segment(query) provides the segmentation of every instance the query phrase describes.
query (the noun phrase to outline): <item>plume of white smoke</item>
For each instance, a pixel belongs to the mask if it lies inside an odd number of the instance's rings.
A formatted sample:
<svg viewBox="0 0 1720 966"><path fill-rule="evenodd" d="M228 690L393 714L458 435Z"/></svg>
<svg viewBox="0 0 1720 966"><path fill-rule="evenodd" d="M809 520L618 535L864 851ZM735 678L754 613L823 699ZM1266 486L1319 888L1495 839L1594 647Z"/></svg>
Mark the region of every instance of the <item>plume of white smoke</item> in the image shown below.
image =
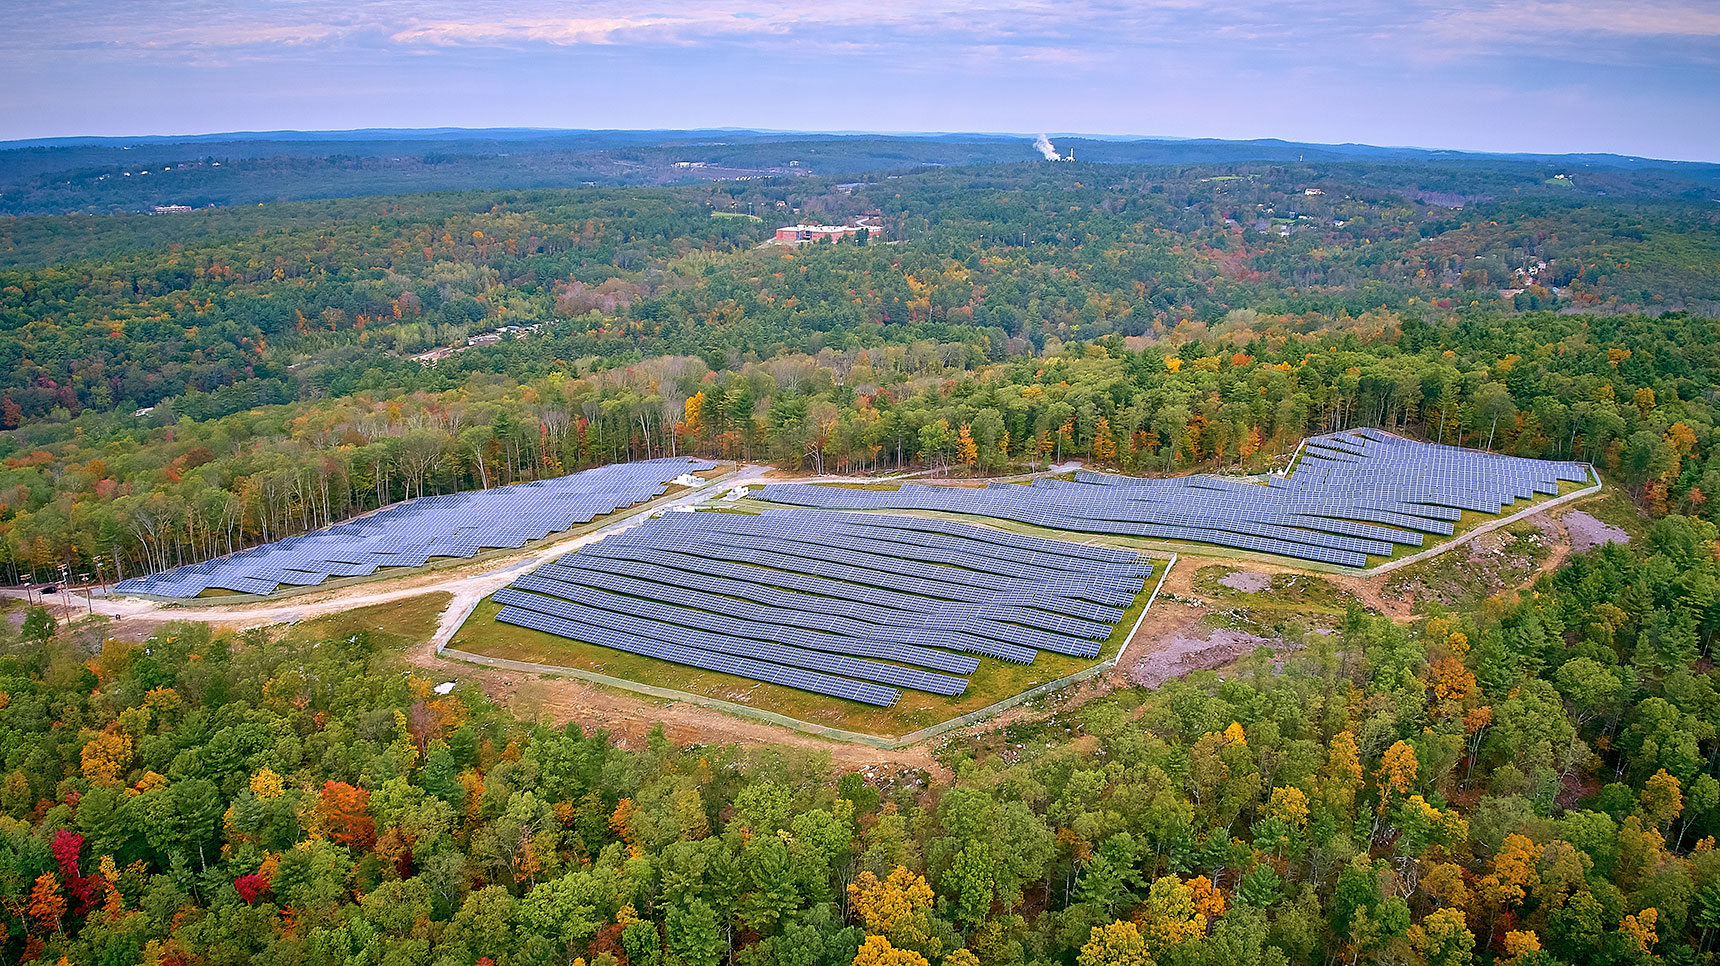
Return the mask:
<svg viewBox="0 0 1720 966"><path fill-rule="evenodd" d="M1055 161L1060 159L1054 147L1046 135L1040 134L1034 143L1034 148L1040 152L1046 160Z"/></svg>

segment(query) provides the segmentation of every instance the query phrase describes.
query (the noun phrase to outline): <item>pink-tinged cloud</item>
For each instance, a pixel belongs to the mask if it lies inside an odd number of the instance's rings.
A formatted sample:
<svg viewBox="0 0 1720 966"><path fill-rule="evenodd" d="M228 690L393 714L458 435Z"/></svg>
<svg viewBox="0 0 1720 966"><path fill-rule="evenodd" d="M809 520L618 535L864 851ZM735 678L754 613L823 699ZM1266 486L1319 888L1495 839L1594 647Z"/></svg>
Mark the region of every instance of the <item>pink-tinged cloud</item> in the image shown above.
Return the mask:
<svg viewBox="0 0 1720 966"><path fill-rule="evenodd" d="M785 129L1082 131L1189 136L1259 136L1490 149L1599 150L1693 158L1720 158L1720 7L1711 0L1075 0L1012 3L995 0L677 0L671 4L624 0L258 0L238 4L219 0L46 0L10 9L0 37L0 138L59 134L384 126L693 127L733 125Z"/></svg>

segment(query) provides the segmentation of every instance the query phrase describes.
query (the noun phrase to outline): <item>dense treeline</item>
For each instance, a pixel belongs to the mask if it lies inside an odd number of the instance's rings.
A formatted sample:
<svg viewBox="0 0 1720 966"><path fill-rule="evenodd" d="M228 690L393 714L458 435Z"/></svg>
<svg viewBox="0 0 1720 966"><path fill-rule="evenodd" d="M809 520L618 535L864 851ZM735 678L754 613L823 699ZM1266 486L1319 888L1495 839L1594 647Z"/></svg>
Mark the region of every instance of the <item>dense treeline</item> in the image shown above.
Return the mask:
<svg viewBox="0 0 1720 966"><path fill-rule="evenodd" d="M1714 321L1692 315L1591 317L1539 313L1432 324L1379 311L1336 322L1238 311L1211 328L1193 322L1159 343L1113 337L1014 356L1006 345L931 341L739 362L670 355L612 368L588 357L546 377L521 380L483 370L529 371L543 344L521 340L454 356L424 373L429 389L404 393L376 374L330 387L328 397L203 419L196 393L164 406L143 426L128 416L89 413L67 424L34 424L0 439L0 559L11 574L133 576L303 532L398 500L541 478L607 462L682 454L770 462L817 472L854 473L915 466L990 475L1076 457L1135 473L1257 467L1314 433L1364 426L1521 455L1593 462L1657 513L1675 510L1719 520L1720 452L1713 444L1720 340Z"/></svg>
<svg viewBox="0 0 1720 966"><path fill-rule="evenodd" d="M1048 725L1016 725L996 753L950 748L951 783L836 775L825 756L766 747L672 747L658 730L640 751L619 750L603 733L515 721L469 686L443 697L360 634L313 643L213 637L202 625L168 627L141 645L110 639L93 655L56 635L47 611L34 611L0 657L0 908L6 959L96 963L586 963L607 966L925 966L1410 963L1710 963L1720 918L1720 783L1715 777L1720 700L1706 655L1720 620L1714 526L1674 515L1654 524L1640 546L1579 555L1523 595L1406 626L1353 611L1337 635L1312 635L1298 653L1260 657L1223 678L1206 673L1155 692L1123 691Z"/></svg>

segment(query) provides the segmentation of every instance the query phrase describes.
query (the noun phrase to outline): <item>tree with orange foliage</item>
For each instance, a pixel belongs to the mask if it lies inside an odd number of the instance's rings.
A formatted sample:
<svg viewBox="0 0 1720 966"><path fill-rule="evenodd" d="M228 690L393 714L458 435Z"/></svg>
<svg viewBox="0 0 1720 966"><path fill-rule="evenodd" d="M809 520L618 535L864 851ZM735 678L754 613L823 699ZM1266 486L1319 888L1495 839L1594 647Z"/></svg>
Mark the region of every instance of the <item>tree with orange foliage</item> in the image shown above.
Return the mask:
<svg viewBox="0 0 1720 966"><path fill-rule="evenodd" d="M56 877L51 873L42 873L34 881L27 910L28 917L35 922L38 932L43 934L58 932L67 907L66 900L62 894Z"/></svg>
<svg viewBox="0 0 1720 966"><path fill-rule="evenodd" d="M1245 460L1259 450L1265 441L1264 434L1257 425L1249 429L1238 443L1238 454L1240 458Z"/></svg>
<svg viewBox="0 0 1720 966"><path fill-rule="evenodd" d="M1114 462L1117 454L1117 448L1108 419L1101 416L1097 421L1094 432L1094 437L1092 445L1092 454L1095 460L1108 464Z"/></svg>
<svg viewBox="0 0 1720 966"><path fill-rule="evenodd" d="M1201 875L1190 879L1187 884L1192 896L1193 906L1196 912L1204 916L1209 924L1214 922L1225 913L1226 903L1223 895L1208 877Z"/></svg>
<svg viewBox="0 0 1720 966"><path fill-rule="evenodd" d="M960 426L956 443L956 460L971 472L977 464L979 456L978 448L971 431L971 425L965 423Z"/></svg>
<svg viewBox="0 0 1720 966"><path fill-rule="evenodd" d="M367 851L375 842L375 820L368 811L370 792L343 782L328 780L320 792L316 812L317 827L334 841L358 851Z"/></svg>
<svg viewBox="0 0 1720 966"><path fill-rule="evenodd" d="M1494 860L1494 871L1477 882L1480 899L1499 910L1506 909L1520 905L1539 883L1538 867L1543 852L1531 838L1517 833L1508 834Z"/></svg>
<svg viewBox="0 0 1720 966"><path fill-rule="evenodd" d="M1441 701L1462 703L1472 699L1478 692L1477 680L1462 661L1455 657L1447 656L1438 659L1429 664L1428 669L1435 697Z"/></svg>
<svg viewBox="0 0 1720 966"><path fill-rule="evenodd" d="M629 854L636 857L641 854L635 841L632 826L632 818L636 809L631 798L621 798L609 817L608 822L610 829L620 838L627 847Z"/></svg>

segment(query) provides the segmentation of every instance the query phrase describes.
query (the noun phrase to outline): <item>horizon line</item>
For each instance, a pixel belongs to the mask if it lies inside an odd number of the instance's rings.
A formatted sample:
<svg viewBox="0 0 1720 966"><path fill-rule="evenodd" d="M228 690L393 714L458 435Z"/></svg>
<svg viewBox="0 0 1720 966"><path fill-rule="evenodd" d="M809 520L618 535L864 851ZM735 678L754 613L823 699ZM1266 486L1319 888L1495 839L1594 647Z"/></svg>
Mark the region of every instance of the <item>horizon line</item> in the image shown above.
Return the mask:
<svg viewBox="0 0 1720 966"><path fill-rule="evenodd" d="M1506 159L1616 158L1629 162L1682 165L1717 165L1720 161L1685 158L1663 158L1606 151L1522 151L1379 144L1360 141L1301 141L1275 136L1241 138L1064 131L1055 132L869 130L853 129L780 129L727 125L683 128L581 128L516 126L492 127L433 126L429 127L285 128L262 130L209 131L200 133L63 135L0 140L0 152L108 142L192 143L227 139L257 141L324 136L385 135L426 136L436 135L473 136L502 133L552 135L587 134L680 135L705 134L746 134L773 137L865 137L917 139L966 137L1030 142L1041 134L1053 138L1125 143L1135 142L1239 144L1267 143L1318 148L1353 148Z"/></svg>

